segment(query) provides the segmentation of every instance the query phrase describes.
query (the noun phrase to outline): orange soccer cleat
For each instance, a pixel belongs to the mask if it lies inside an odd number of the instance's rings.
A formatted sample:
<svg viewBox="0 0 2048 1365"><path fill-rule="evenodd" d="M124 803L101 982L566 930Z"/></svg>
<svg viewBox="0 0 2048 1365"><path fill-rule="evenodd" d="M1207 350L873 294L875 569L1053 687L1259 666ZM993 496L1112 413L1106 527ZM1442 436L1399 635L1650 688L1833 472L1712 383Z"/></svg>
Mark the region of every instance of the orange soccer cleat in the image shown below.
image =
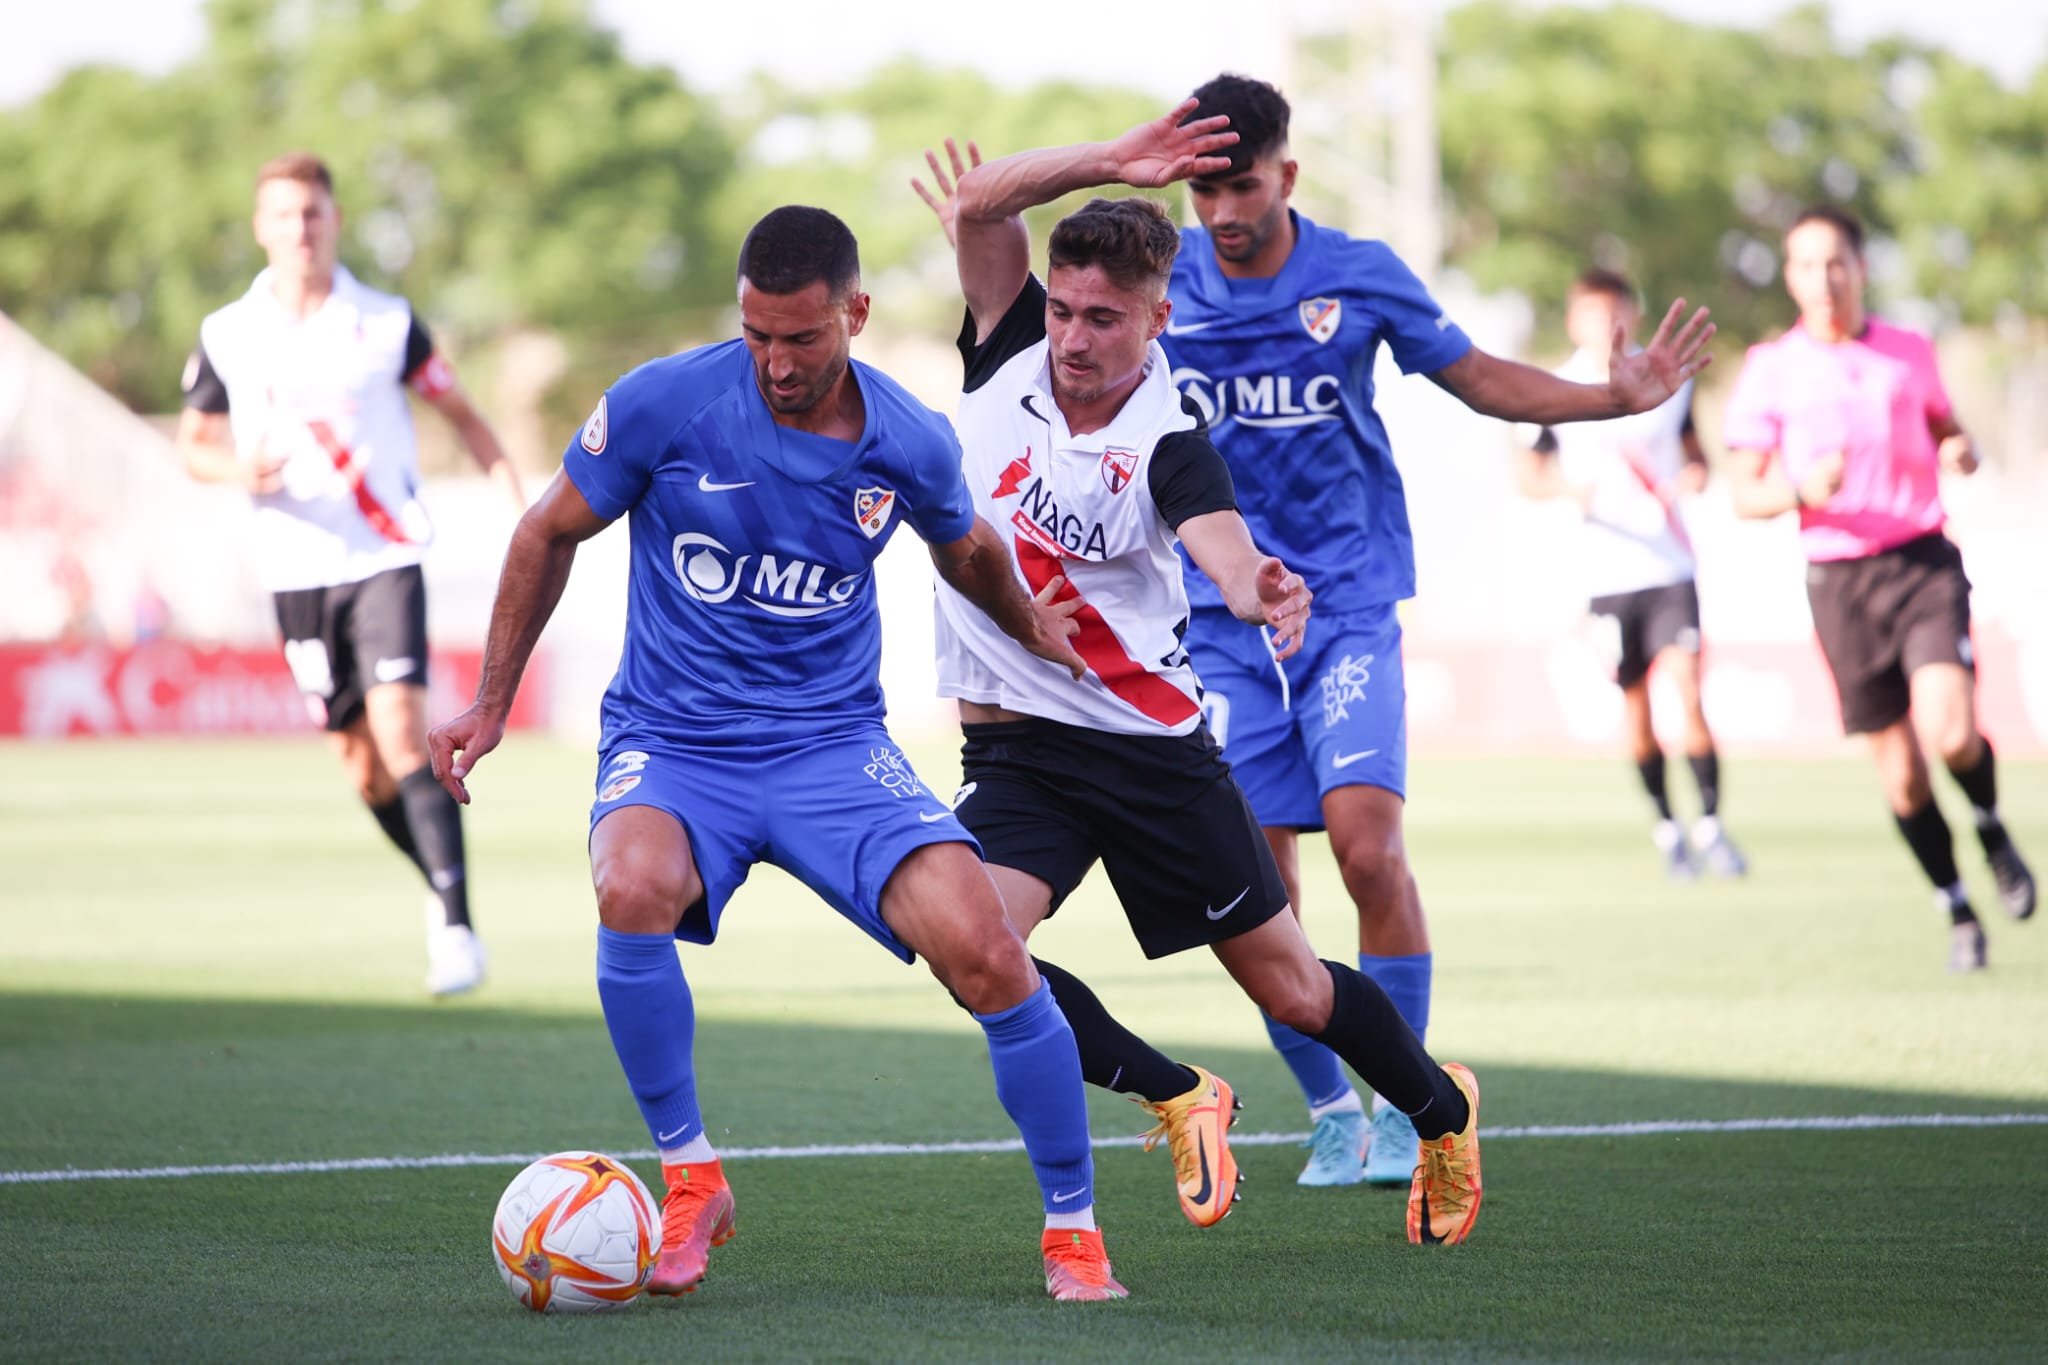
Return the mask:
<svg viewBox="0 0 2048 1365"><path fill-rule="evenodd" d="M667 1189L663 1204L661 1249L645 1285L645 1293L674 1296L692 1292L706 1279L709 1249L723 1244L735 1233L735 1201L717 1158L708 1162L662 1165Z"/></svg>
<svg viewBox="0 0 2048 1365"><path fill-rule="evenodd" d="M1179 1200L1185 1216L1198 1227L1211 1227L1229 1213L1237 1198L1238 1167L1227 1141L1228 1130L1236 1121L1235 1110L1240 1107L1229 1085L1203 1068L1190 1066L1197 1079L1191 1090L1164 1102L1138 1101L1159 1123L1145 1138L1145 1150L1151 1151L1163 1137L1168 1143L1174 1166Z"/></svg>
<svg viewBox="0 0 2048 1365"><path fill-rule="evenodd" d="M1128 1290L1114 1279L1100 1230L1048 1229L1044 1231L1041 1242L1048 1294L1057 1301L1098 1301L1127 1297Z"/></svg>
<svg viewBox="0 0 2048 1365"><path fill-rule="evenodd" d="M1420 1158L1412 1177L1407 1219L1408 1241L1420 1244L1455 1244L1467 1238L1483 1197L1478 1132L1479 1087L1470 1069L1454 1062L1442 1068L1465 1095L1470 1109L1467 1123L1461 1131L1420 1142Z"/></svg>

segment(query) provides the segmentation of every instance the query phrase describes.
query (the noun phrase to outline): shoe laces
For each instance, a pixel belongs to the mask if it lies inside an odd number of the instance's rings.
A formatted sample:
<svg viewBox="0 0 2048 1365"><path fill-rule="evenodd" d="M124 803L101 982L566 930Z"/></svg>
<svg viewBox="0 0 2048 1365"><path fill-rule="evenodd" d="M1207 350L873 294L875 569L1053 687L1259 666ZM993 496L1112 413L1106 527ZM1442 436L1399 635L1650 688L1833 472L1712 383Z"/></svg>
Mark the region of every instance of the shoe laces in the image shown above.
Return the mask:
<svg viewBox="0 0 2048 1365"><path fill-rule="evenodd" d="M663 1241L665 1246L679 1246L696 1231L696 1226L709 1203L724 1186L716 1181L687 1178L669 1186L663 1202Z"/></svg>
<svg viewBox="0 0 2048 1365"><path fill-rule="evenodd" d="M1177 1099L1159 1103L1141 1101L1141 1105L1158 1120L1157 1125L1143 1136L1143 1150L1149 1153L1163 1140L1167 1141L1178 1181L1184 1184L1196 1181L1199 1176L1197 1157L1186 1120L1192 1102L1185 1103Z"/></svg>
<svg viewBox="0 0 2048 1365"><path fill-rule="evenodd" d="M1050 1241L1042 1247L1049 1270L1059 1270L1079 1282L1095 1287L1106 1285L1111 1277L1111 1268L1099 1234L1091 1237L1079 1231L1069 1230L1058 1241Z"/></svg>
<svg viewBox="0 0 2048 1365"><path fill-rule="evenodd" d="M1464 1158L1462 1147L1451 1136L1423 1142L1420 1147L1424 1169L1425 1189L1433 1204L1452 1210L1461 1210L1471 1199L1472 1189L1469 1177L1469 1164Z"/></svg>
<svg viewBox="0 0 2048 1365"><path fill-rule="evenodd" d="M1312 1163L1335 1165L1357 1160L1358 1154L1354 1149L1356 1139L1349 1126L1340 1114L1325 1114L1317 1119L1313 1131L1301 1146L1310 1150Z"/></svg>

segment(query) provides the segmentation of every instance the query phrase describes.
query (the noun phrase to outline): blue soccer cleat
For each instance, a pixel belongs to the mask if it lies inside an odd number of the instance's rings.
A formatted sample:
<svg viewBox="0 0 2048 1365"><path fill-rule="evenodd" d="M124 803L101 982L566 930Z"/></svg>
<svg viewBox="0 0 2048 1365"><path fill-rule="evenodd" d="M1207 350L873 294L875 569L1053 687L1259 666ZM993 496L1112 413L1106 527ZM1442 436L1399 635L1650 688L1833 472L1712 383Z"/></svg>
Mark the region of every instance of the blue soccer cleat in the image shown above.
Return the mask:
<svg viewBox="0 0 2048 1365"><path fill-rule="evenodd" d="M1413 1124L1406 1114L1390 1105L1377 1111L1372 1120L1362 1177L1370 1184L1407 1187L1412 1179L1419 1157L1420 1141Z"/></svg>
<svg viewBox="0 0 2048 1365"><path fill-rule="evenodd" d="M1360 1183L1366 1176L1361 1166L1366 1140L1365 1115L1359 1109L1325 1114L1316 1120L1315 1128L1304 1145L1311 1153L1307 1166L1297 1178L1297 1184L1304 1186L1342 1186Z"/></svg>

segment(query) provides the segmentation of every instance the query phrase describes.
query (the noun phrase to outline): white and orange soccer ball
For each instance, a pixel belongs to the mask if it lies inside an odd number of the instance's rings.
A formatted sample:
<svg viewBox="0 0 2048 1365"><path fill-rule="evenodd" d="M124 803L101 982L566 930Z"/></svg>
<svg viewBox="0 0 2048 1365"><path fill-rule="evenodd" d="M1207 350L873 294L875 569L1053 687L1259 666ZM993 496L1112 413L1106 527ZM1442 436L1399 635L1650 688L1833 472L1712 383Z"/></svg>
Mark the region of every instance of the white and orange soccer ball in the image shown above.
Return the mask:
<svg viewBox="0 0 2048 1365"><path fill-rule="evenodd" d="M661 1246L660 1207L640 1179L620 1161L599 1153L567 1150L535 1161L511 1180L497 1205L492 1226L492 1257L507 1287L521 1303L537 1312L590 1312L620 1307L638 1297Z"/></svg>

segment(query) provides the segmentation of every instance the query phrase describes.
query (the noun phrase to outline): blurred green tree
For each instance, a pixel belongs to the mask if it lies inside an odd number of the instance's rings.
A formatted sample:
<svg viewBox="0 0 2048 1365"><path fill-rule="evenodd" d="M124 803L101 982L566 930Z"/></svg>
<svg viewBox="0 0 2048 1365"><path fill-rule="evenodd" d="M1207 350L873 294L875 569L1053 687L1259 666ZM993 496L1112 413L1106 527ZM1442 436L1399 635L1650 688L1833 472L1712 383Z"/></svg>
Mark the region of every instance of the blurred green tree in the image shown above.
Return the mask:
<svg viewBox="0 0 2048 1365"><path fill-rule="evenodd" d="M174 406L180 368L203 314L241 292L262 260L248 233L252 172L263 159L294 146L316 150L332 166L345 216L343 259L365 279L409 296L432 325L473 341L519 326L598 331L630 353L725 296L718 274L700 263L726 255L712 213L735 158L721 122L668 71L631 64L581 0L212 0L208 46L194 61L158 81L107 68L75 71L39 101L0 119L0 306L131 404L146 410Z"/></svg>

